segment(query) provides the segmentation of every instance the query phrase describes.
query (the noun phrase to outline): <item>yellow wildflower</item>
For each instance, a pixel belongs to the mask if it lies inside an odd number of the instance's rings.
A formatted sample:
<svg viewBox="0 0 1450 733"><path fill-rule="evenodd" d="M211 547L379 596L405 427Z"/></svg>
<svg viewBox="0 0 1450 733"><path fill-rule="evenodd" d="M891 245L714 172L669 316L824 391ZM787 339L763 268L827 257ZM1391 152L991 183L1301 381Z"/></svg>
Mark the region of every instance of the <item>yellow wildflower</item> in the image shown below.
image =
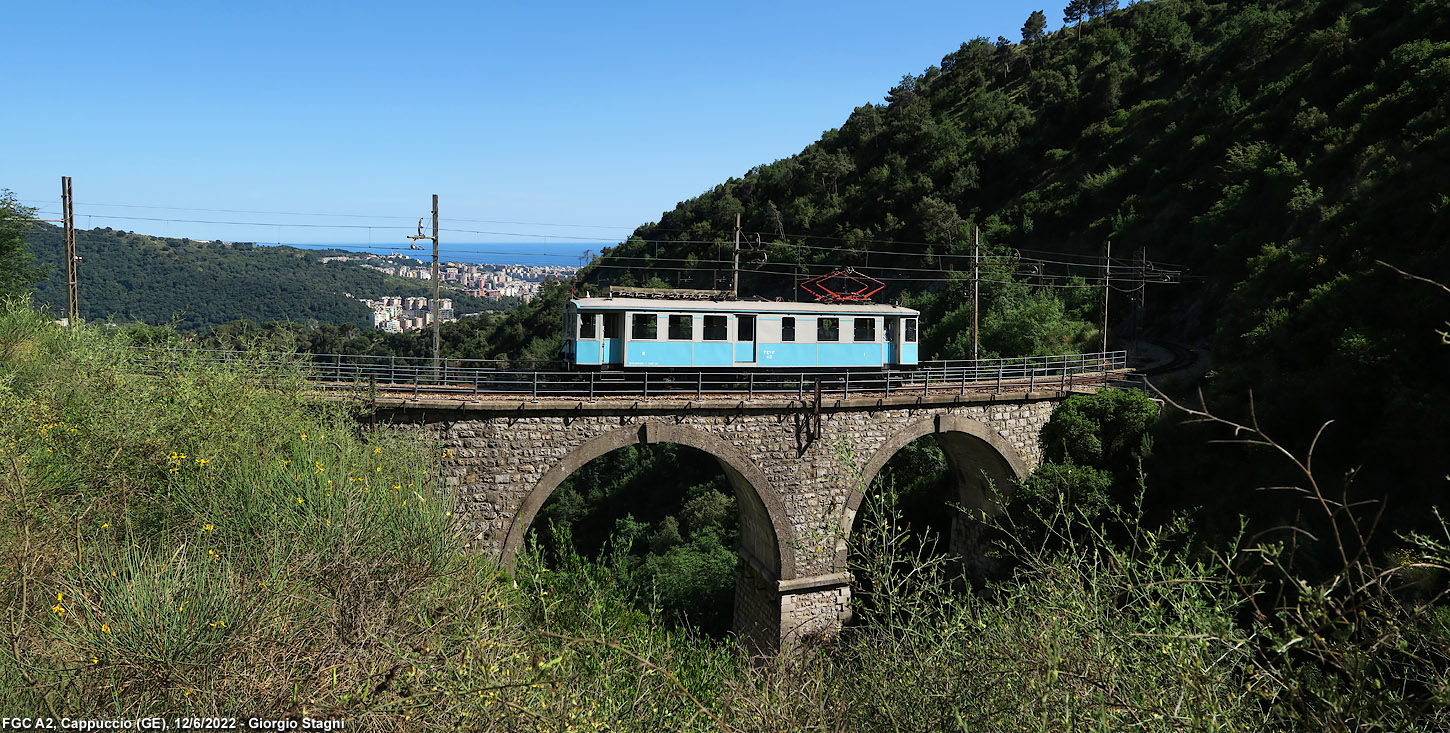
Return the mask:
<svg viewBox="0 0 1450 733"><path fill-rule="evenodd" d="M304 499L300 497L297 497L296 500L297 503L300 504L304 503Z"/></svg>
<svg viewBox="0 0 1450 733"><path fill-rule="evenodd" d="M305 441L308 437L306 433L305 432L300 435L301 440Z"/></svg>
<svg viewBox="0 0 1450 733"><path fill-rule="evenodd" d="M66 613L66 609L61 605L58 604L52 607L52 611L58 615L58 616L62 616Z"/></svg>
<svg viewBox="0 0 1450 733"><path fill-rule="evenodd" d="M110 524L107 522L101 525L101 529L109 528Z"/></svg>
<svg viewBox="0 0 1450 733"><path fill-rule="evenodd" d="M373 451L374 454L380 454L383 450L379 447L375 447Z"/></svg>
<svg viewBox="0 0 1450 733"><path fill-rule="evenodd" d="M101 630L105 633L110 634L111 630L108 624L102 623Z"/></svg>
<svg viewBox="0 0 1450 733"><path fill-rule="evenodd" d="M206 531L210 531L214 530L214 525L210 523L208 523L204 525L203 529Z"/></svg>

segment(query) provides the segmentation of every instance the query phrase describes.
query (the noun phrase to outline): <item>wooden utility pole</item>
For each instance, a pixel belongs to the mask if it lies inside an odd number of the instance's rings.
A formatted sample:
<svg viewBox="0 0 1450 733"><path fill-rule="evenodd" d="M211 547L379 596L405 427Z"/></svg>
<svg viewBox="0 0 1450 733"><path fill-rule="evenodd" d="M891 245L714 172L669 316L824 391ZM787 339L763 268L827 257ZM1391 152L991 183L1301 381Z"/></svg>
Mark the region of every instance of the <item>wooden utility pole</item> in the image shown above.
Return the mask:
<svg viewBox="0 0 1450 733"><path fill-rule="evenodd" d="M439 218L438 195L434 194L432 198L432 242L433 246L432 259L433 300L430 304L430 313L434 319L433 338L433 357L436 370L441 358L441 311L439 257Z"/></svg>
<svg viewBox="0 0 1450 733"><path fill-rule="evenodd" d="M1146 242L1140 250L1140 261L1137 306L1134 317L1134 343L1136 348L1140 350L1143 332L1143 323L1146 312L1146 291L1148 266L1146 254Z"/></svg>
<svg viewBox="0 0 1450 733"><path fill-rule="evenodd" d="M737 212L735 224L734 244L731 293L733 298L739 299L739 270L740 248L741 222L741 215Z"/></svg>
<svg viewBox="0 0 1450 733"><path fill-rule="evenodd" d="M979 285L980 235L979 228L974 228L974 245L972 271L972 359L974 363L979 357Z"/></svg>
<svg viewBox="0 0 1450 733"><path fill-rule="evenodd" d="M1101 350L1105 354L1108 350L1108 311L1110 287L1110 272L1111 242L1109 239L1105 245L1105 254L1103 284L1103 314L1102 327Z"/></svg>
<svg viewBox="0 0 1450 733"><path fill-rule="evenodd" d="M422 219L419 223L419 234L406 237L415 242L419 239L431 239L433 244L432 261L433 296L429 304L429 315L433 322L433 358L435 373L439 368L441 361L441 337L440 328L441 322L439 256L439 217L438 194L433 194L432 199L432 236L422 234ZM409 246L416 249L416 243Z"/></svg>
<svg viewBox="0 0 1450 733"><path fill-rule="evenodd" d="M76 250L74 219L74 206L71 177L62 176L63 221L67 271L68 297L68 326L75 326L79 320L77 263L79 259Z"/></svg>

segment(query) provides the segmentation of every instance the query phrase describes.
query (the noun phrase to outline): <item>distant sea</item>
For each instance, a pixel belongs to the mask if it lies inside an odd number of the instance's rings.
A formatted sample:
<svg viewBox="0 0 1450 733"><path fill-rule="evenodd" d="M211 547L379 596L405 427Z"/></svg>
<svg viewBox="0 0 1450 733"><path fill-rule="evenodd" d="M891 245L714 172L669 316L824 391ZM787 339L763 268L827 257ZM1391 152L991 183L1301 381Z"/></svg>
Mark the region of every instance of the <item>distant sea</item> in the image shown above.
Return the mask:
<svg viewBox="0 0 1450 733"><path fill-rule="evenodd" d="M587 253L597 256L603 247L613 246L609 243L466 243L451 243L444 239L440 248L440 261L480 264L519 265L552 265L578 267L588 262ZM404 254L425 262L431 262L432 243L422 239L422 249L410 250L406 241L399 245L346 243L320 244L299 244L291 243L284 245L302 249L325 250L335 249L377 255ZM259 241L258 246L271 246Z"/></svg>

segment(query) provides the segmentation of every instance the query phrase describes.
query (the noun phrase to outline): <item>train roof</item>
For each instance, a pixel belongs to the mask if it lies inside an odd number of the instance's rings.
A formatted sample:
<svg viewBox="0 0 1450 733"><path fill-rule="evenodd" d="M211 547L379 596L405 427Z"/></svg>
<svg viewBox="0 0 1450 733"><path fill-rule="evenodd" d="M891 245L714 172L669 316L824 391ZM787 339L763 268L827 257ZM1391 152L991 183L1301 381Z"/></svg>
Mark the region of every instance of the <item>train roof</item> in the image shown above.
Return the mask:
<svg viewBox="0 0 1450 733"><path fill-rule="evenodd" d="M868 303L809 303L778 301L736 300L675 300L620 297L616 298L591 297L574 299L570 301L576 308L592 310L641 310L683 312L705 312L857 315L862 314L916 316L920 314L917 310L896 305Z"/></svg>

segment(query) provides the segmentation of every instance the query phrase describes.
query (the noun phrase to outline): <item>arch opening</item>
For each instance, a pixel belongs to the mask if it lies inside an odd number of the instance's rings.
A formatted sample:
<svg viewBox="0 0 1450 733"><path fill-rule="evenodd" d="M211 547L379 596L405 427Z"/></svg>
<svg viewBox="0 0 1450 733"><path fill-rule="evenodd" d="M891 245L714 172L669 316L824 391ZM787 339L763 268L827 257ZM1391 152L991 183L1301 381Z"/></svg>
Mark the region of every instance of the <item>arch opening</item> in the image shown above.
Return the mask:
<svg viewBox="0 0 1450 733"><path fill-rule="evenodd" d="M1000 514L1000 500L1009 495L1017 479L1027 476L1028 469L1013 447L983 423L957 416L942 415L916 423L892 438L873 455L861 472L865 493L855 492L848 502L842 528L848 538L858 536L867 517L860 509L868 494L879 501L889 490L894 500L882 508L886 516L872 519L894 518L908 539L903 548L918 556L947 556L952 570L965 579L977 579L992 574L993 564L988 556L989 540L985 519ZM845 542L838 547L837 562L841 568L853 566L847 548L857 543ZM869 596L869 587L859 590Z"/></svg>
<svg viewBox="0 0 1450 733"><path fill-rule="evenodd" d="M779 540L787 525L781 503L759 470L729 445L706 433L683 426L651 423L617 430L576 447L543 476L527 497L505 542L504 561L509 564L531 534L549 549L595 558L608 554L631 593L644 604L657 605L672 622L717 636L734 631L754 647L773 648L779 629L778 581L794 567L789 544Z"/></svg>

